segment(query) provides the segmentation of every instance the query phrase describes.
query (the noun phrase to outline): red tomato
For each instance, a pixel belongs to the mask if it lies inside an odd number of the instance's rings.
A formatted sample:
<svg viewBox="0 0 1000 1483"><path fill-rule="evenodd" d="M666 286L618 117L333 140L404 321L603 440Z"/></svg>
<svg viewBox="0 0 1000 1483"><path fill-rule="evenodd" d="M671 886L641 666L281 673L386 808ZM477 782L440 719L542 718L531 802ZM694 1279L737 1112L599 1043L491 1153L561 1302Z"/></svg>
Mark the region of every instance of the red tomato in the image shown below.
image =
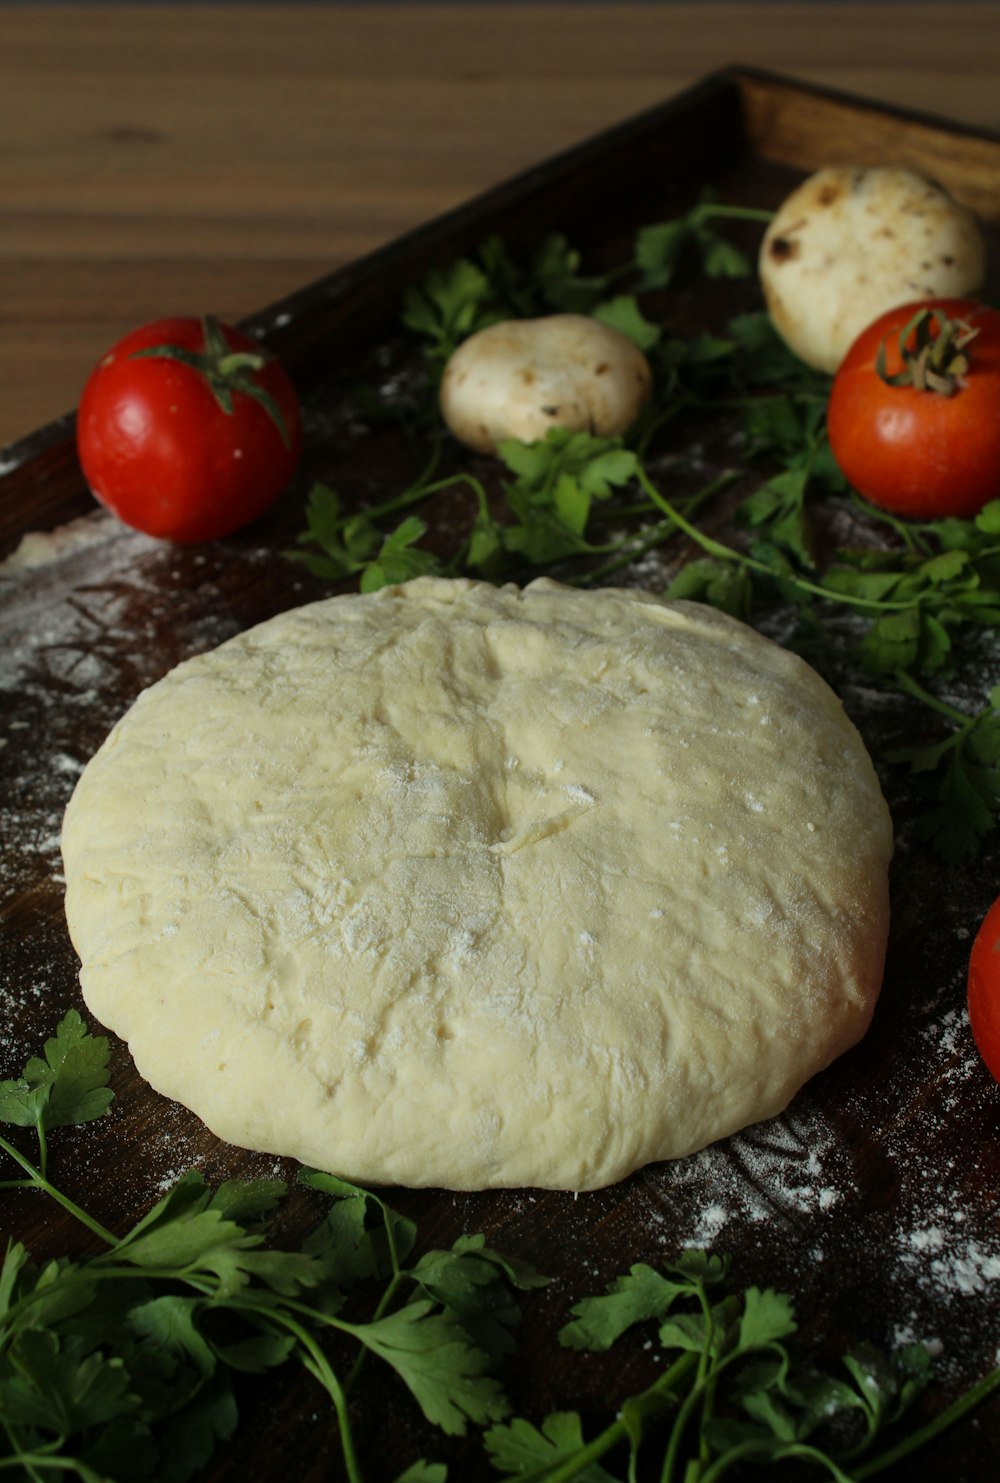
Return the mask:
<svg viewBox="0 0 1000 1483"><path fill-rule="evenodd" d="M880 317L856 339L835 376L828 408L828 430L833 454L846 477L860 494L882 508L915 518L972 517L989 501L1000 497L1000 312L967 300L943 299L899 306ZM905 368L898 340L922 306L961 320L979 332L964 349L969 364L950 396L936 390L887 384L875 367L880 348L884 343L887 375L896 376ZM915 343L913 334L905 342L911 351Z"/></svg>
<svg viewBox="0 0 1000 1483"><path fill-rule="evenodd" d="M968 980L968 1006L973 1035L982 1058L994 1077L1000 1082L1000 898L998 898L988 912L977 934L970 957Z"/></svg>
<svg viewBox="0 0 1000 1483"><path fill-rule="evenodd" d="M238 330L209 318L164 318L128 333L100 361L85 384L77 415L77 448L84 475L94 495L124 522L151 535L185 543L218 538L252 521L275 501L290 479L300 452L301 430L297 396L285 371L260 345Z"/></svg>

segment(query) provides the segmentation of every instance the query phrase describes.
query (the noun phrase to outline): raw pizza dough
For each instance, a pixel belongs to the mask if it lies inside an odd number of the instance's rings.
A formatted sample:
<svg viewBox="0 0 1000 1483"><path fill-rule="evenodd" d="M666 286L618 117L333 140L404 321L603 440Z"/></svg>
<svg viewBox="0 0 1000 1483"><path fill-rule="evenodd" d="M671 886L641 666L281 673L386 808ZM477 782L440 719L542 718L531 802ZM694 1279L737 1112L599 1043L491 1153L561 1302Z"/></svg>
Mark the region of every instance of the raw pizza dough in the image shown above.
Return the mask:
<svg viewBox="0 0 1000 1483"><path fill-rule="evenodd" d="M678 1157L785 1107L800 1086L866 1031L880 984L887 927L888 814L866 750L832 692L803 661L717 611L632 590L575 591L543 578L524 589L428 578L365 596L341 596L288 612L178 667L140 697L84 771L66 814L63 838L68 918L89 1009L126 1041L152 1087L190 1106L223 1140L284 1155L363 1181L476 1189L510 1185L590 1190L652 1161Z"/></svg>

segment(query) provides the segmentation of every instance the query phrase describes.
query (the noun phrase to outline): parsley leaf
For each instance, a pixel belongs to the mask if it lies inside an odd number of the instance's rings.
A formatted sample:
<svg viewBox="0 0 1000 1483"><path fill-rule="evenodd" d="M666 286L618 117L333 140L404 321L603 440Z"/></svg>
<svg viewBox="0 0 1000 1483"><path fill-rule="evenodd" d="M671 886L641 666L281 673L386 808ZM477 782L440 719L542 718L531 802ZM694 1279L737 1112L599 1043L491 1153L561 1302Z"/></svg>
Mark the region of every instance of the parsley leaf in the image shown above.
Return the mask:
<svg viewBox="0 0 1000 1483"><path fill-rule="evenodd" d="M345 1457L354 1455L346 1399L365 1355L388 1366L404 1382L430 1421L452 1435L497 1421L510 1410L502 1386L491 1372L495 1357L510 1350L520 1314L513 1292L544 1283L528 1264L500 1255L475 1234L461 1238L450 1252L428 1252L409 1268L416 1227L376 1196L334 1176L304 1170L300 1181L330 1201L326 1217L296 1249L284 1250L267 1241L267 1222L286 1197L286 1186L278 1180L228 1180L213 1190L196 1170L187 1173L121 1237L107 1231L59 1192L18 1150L1 1138L0 1146L29 1176L23 1183L47 1193L101 1238L105 1249L76 1261L57 1259L38 1269L20 1244L10 1244L0 1270L0 1465L44 1453L83 1479L148 1477L183 1481L209 1460L218 1442L231 1436L238 1418L234 1378L298 1360L325 1388L337 1411ZM45 1061L30 1060L23 1076L9 1083L15 1114L22 1117L24 1087L45 1089L31 1113L40 1143L47 1107L61 1123L96 1116L95 1081L106 1106L106 1044L94 1041L74 1011L47 1044ZM354 1343L354 1363L338 1373L327 1340ZM413 1479L441 1477L436 1465L414 1465ZM350 1322L341 1314L348 1290L353 1301Z"/></svg>
<svg viewBox="0 0 1000 1483"><path fill-rule="evenodd" d="M573 1308L574 1321L564 1326L560 1333L560 1342L567 1347L597 1351L608 1349L633 1325L666 1315L679 1297L690 1294L692 1288L689 1280L664 1274L645 1264L635 1264L627 1275L616 1279L605 1296L584 1299Z"/></svg>
<svg viewBox="0 0 1000 1483"><path fill-rule="evenodd" d="M378 548L381 539L378 529L364 513L342 514L340 498L333 489L318 481L308 493L306 508L307 527L297 538L300 545L315 545L320 552L294 550L286 553L287 557L306 566L314 575L333 581L340 581L362 570Z"/></svg>
<svg viewBox="0 0 1000 1483"><path fill-rule="evenodd" d="M421 287L410 288L404 296L402 318L406 327L429 340L428 354L435 360L445 361L461 341L469 335L506 316L497 304L490 278L484 270L468 259L460 259L444 270L431 270Z"/></svg>
<svg viewBox="0 0 1000 1483"><path fill-rule="evenodd" d="M637 455L624 447L621 438L598 437L584 430L552 428L544 440L528 443L511 439L500 444L499 455L506 468L517 477L505 490L508 509L515 519L497 530L503 550L515 553L533 565L549 564L596 549L586 536L593 500L608 501L613 491L630 483L637 470Z"/></svg>
<svg viewBox="0 0 1000 1483"><path fill-rule="evenodd" d="M407 581L419 576L435 574L440 571L440 564L435 554L417 546L417 542L426 534L428 524L417 516L411 516L404 519L396 529L385 537L376 555L365 567L361 577L360 590L368 594L385 586Z"/></svg>
<svg viewBox="0 0 1000 1483"><path fill-rule="evenodd" d="M740 1295L727 1291L713 1303L709 1294L728 1282L727 1264L707 1253L691 1251L662 1272L639 1263L612 1284L604 1296L581 1300L560 1337L570 1347L606 1350L635 1325L658 1323L659 1344L679 1355L646 1390L630 1396L605 1430L587 1440L577 1413L553 1413L540 1428L520 1417L488 1432L484 1441L498 1469L534 1482L574 1476L608 1479L602 1459L627 1449L630 1478L638 1475L641 1451L653 1476L720 1478L739 1463L771 1465L784 1461L808 1460L824 1468L827 1476L851 1483L850 1460L869 1451L876 1437L900 1418L926 1385L930 1358L923 1346L911 1346L889 1357L869 1345L860 1346L845 1357L848 1379L824 1373L785 1345L797 1332L789 1295L751 1286ZM845 1447L842 1420L861 1414L863 1425ZM828 1446L815 1445L809 1438L822 1431L832 1440ZM1000 1385L1000 1370L988 1385Z"/></svg>
<svg viewBox="0 0 1000 1483"><path fill-rule="evenodd" d="M512 1331L520 1321L520 1310L512 1295L515 1289L528 1290L545 1286L548 1282L528 1264L504 1256L487 1246L482 1235L459 1237L451 1250L427 1252L410 1271L418 1293L423 1293L456 1317L482 1350L495 1357L512 1352L515 1346Z"/></svg>
<svg viewBox="0 0 1000 1483"><path fill-rule="evenodd" d="M398 1476L395 1483L446 1483L447 1477L447 1465L429 1463L424 1459L420 1459L405 1469L403 1473Z"/></svg>
<svg viewBox="0 0 1000 1483"><path fill-rule="evenodd" d="M684 255L689 254L697 259L706 278L747 277L753 270L747 255L719 233L713 222L722 218L768 220L770 213L723 205L710 200L704 200L683 216L645 227L638 233L634 251L635 264L640 273L639 286L641 291L664 288L672 282Z"/></svg>
<svg viewBox="0 0 1000 1483"><path fill-rule="evenodd" d="M328 1274L325 1261L316 1254L259 1250L265 1237L226 1217L226 1207L232 1208L241 1191L231 1181L218 1201L197 1171L190 1171L107 1256L95 1259L95 1271L104 1263L119 1265L123 1262L141 1269L170 1270L184 1278L212 1277L218 1297L229 1298L254 1280L286 1297L295 1297L308 1288L318 1286ZM251 1196L241 1202L255 1214L259 1203Z"/></svg>
<svg viewBox="0 0 1000 1483"><path fill-rule="evenodd" d="M772 319L767 310L756 310L737 315L728 322L728 333L734 345L734 370L739 383L746 387L779 387L789 392L814 393L825 397L830 383L830 378L806 366L791 350L775 329Z"/></svg>
<svg viewBox="0 0 1000 1483"><path fill-rule="evenodd" d="M485 1433L484 1443L494 1467L501 1472L524 1478L544 1476L559 1463L578 1458L584 1450L585 1443L580 1417L575 1413L555 1412L546 1417L540 1428L520 1417L507 1424L492 1427ZM587 1483L615 1483L615 1477L596 1461L573 1471L573 1475Z"/></svg>
<svg viewBox="0 0 1000 1483"><path fill-rule="evenodd" d="M753 591L751 574L745 566L706 556L686 563L667 586L666 595L672 598L704 601L735 617L746 618L751 610Z"/></svg>
<svg viewBox="0 0 1000 1483"><path fill-rule="evenodd" d="M464 1434L469 1420L481 1426L504 1417L510 1408L499 1382L487 1372L488 1356L471 1343L465 1330L449 1315L436 1310L431 1302L417 1300L370 1324L353 1326L350 1331L371 1351L388 1363L404 1380L427 1418L451 1436Z"/></svg>
<svg viewBox="0 0 1000 1483"><path fill-rule="evenodd" d="M1000 815L1000 684L992 689L987 707L972 716L936 700L911 675L899 672L895 678L900 687L947 717L954 727L944 740L889 750L888 761L899 764L907 764L929 806L916 823L917 837L929 841L950 865L976 858L982 840L990 833Z"/></svg>
<svg viewBox="0 0 1000 1483"><path fill-rule="evenodd" d="M0 1121L43 1130L86 1122L102 1116L115 1096L108 1086L108 1038L90 1036L78 1012L70 1010L60 1024L55 1035L45 1042L44 1059L33 1057L27 1062L21 1077L0 1082Z"/></svg>
<svg viewBox="0 0 1000 1483"><path fill-rule="evenodd" d="M778 1293L771 1289L763 1291L752 1286L744 1293L744 1305L739 1324L739 1348L747 1350L765 1346L776 1340L788 1337L795 1332L797 1326L790 1300L787 1295Z"/></svg>
<svg viewBox="0 0 1000 1483"><path fill-rule="evenodd" d="M300 1184L330 1196L335 1200L322 1226L307 1240L306 1249L318 1254L336 1252L339 1265L344 1261L344 1235L348 1234L348 1271L351 1281L370 1276L385 1277L399 1271L412 1250L416 1239L416 1228L412 1221L401 1216L375 1194L336 1176L314 1169L301 1169L298 1178Z"/></svg>
<svg viewBox="0 0 1000 1483"><path fill-rule="evenodd" d="M600 303L593 308L593 317L617 330L635 343L642 351L650 351L659 341L662 334L661 327L648 320L643 313L634 295L621 295Z"/></svg>

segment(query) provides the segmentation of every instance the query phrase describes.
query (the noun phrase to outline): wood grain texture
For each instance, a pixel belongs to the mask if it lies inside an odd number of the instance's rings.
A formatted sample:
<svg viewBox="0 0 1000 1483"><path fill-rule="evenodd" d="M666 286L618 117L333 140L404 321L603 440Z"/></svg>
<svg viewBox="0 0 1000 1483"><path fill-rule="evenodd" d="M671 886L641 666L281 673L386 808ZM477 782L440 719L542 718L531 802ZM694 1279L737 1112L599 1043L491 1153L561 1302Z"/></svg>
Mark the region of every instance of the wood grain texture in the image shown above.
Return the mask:
<svg viewBox="0 0 1000 1483"><path fill-rule="evenodd" d="M0 19L0 447L72 408L88 369L113 339L131 325L166 312L204 311L240 318L509 176L733 63L753 65L988 128L1000 128L1000 8L981 4L798 4L287 6L2 6Z"/></svg>

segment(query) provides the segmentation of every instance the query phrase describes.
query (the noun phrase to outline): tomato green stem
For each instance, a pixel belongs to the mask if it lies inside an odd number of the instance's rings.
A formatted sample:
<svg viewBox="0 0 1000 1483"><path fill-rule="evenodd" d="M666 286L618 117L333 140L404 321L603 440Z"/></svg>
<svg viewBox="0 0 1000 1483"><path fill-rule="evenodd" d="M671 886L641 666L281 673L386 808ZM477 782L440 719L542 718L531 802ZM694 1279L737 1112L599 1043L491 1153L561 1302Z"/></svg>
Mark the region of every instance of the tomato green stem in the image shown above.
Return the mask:
<svg viewBox="0 0 1000 1483"><path fill-rule="evenodd" d="M979 332L965 321L947 316L939 309L922 308L911 318L898 335L898 346L902 367L898 373L889 374L887 368L887 336L879 346L875 363L876 374L887 386L904 387L951 397L964 385L964 378L971 363L966 348Z"/></svg>
<svg viewBox="0 0 1000 1483"><path fill-rule="evenodd" d="M259 371L267 364L266 358L259 353L245 352L232 352L218 360L216 367L219 375L225 379L230 379L239 374L242 370Z"/></svg>
<svg viewBox="0 0 1000 1483"><path fill-rule="evenodd" d="M157 358L177 361L203 377L217 404L226 415L233 414L233 392L239 392L257 402L275 425L286 448L291 447L291 435L282 411L274 397L253 377L267 366L269 358L264 351L231 350L219 321L215 316L206 315L202 318L204 349L198 352L170 343L158 344L131 352L132 359Z"/></svg>

